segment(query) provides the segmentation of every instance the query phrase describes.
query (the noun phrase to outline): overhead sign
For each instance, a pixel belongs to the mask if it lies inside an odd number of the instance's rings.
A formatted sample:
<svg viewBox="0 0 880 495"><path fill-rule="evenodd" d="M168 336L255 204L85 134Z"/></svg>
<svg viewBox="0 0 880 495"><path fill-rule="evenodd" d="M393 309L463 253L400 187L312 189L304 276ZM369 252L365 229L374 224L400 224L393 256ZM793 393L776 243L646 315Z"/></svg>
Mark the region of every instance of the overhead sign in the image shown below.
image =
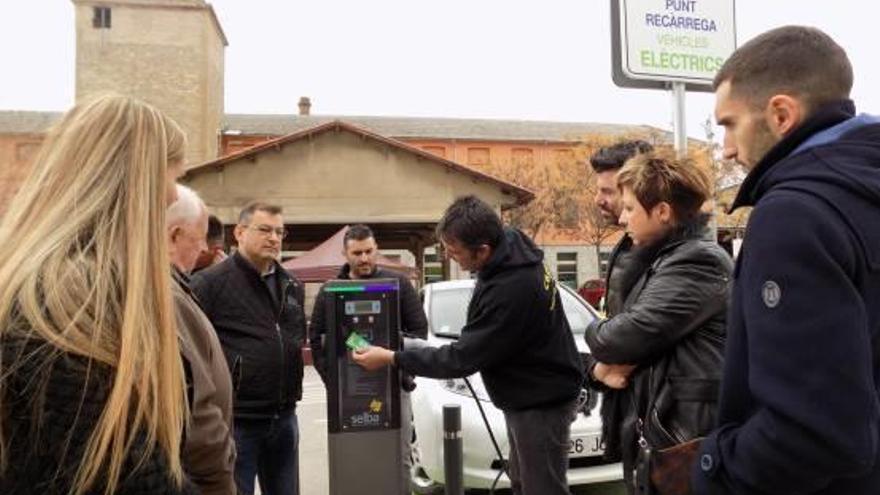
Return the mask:
<svg viewBox="0 0 880 495"><path fill-rule="evenodd" d="M615 68L615 82L622 86L639 87L659 87L664 87L667 82L686 82L689 89L705 90L709 88L716 73L736 47L735 0L612 0L612 39Z"/></svg>

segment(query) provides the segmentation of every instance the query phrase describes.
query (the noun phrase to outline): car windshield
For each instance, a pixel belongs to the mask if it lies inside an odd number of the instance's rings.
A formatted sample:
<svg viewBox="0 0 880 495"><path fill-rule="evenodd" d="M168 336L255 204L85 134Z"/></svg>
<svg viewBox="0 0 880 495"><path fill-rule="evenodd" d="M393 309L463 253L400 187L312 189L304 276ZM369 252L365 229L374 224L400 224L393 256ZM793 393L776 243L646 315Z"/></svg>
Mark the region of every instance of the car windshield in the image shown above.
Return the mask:
<svg viewBox="0 0 880 495"><path fill-rule="evenodd" d="M458 338L466 321L467 307L473 291L472 287L460 287L460 288L436 290L431 292L430 311L430 323L435 335L445 337ZM581 335L585 333L587 327L596 317L577 297L568 290L560 289L561 297L565 313L572 331L576 335Z"/></svg>

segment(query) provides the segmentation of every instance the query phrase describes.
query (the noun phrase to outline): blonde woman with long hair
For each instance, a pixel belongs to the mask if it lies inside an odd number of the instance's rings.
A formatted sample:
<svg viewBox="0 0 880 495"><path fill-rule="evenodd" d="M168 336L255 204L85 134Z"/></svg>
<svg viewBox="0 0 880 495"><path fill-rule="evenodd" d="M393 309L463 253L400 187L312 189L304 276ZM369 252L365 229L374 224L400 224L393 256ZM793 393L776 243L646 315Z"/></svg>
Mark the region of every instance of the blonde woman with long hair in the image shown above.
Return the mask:
<svg viewBox="0 0 880 495"><path fill-rule="evenodd" d="M151 106L126 97L108 95L73 107L47 135L29 176L0 224L0 483L0 493L85 494L138 493L188 493L191 489L181 469L180 444L187 409L184 374L179 352L170 289L169 259L164 235L166 206L176 198L174 183L182 168L186 138L178 126Z"/></svg>

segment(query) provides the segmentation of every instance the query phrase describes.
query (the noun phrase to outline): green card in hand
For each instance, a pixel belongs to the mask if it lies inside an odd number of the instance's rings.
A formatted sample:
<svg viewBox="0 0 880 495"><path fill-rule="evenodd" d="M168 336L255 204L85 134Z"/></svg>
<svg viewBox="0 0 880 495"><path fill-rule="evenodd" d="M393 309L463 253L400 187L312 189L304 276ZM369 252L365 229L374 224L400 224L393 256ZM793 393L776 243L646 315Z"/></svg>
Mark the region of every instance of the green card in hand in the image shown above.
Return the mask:
<svg viewBox="0 0 880 495"><path fill-rule="evenodd" d="M353 331L345 341L346 346L350 348L351 350L356 351L364 349L370 346L370 343L363 336L358 333Z"/></svg>

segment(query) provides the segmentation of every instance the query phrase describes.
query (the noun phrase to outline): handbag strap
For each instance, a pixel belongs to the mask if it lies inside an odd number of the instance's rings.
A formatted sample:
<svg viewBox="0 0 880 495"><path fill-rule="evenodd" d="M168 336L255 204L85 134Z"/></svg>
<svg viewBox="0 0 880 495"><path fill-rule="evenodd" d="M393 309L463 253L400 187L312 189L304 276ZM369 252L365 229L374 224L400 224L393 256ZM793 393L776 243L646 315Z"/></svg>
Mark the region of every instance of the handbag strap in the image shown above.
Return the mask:
<svg viewBox="0 0 880 495"><path fill-rule="evenodd" d="M653 384L654 366L653 362L648 369L648 389L649 391L648 400L645 411L645 418L640 412L635 400L635 393L629 393L633 410L636 415L636 432L638 436L637 441L639 446L643 449L649 447L644 434L645 433L646 417L650 412L653 406L655 399L655 392Z"/></svg>

